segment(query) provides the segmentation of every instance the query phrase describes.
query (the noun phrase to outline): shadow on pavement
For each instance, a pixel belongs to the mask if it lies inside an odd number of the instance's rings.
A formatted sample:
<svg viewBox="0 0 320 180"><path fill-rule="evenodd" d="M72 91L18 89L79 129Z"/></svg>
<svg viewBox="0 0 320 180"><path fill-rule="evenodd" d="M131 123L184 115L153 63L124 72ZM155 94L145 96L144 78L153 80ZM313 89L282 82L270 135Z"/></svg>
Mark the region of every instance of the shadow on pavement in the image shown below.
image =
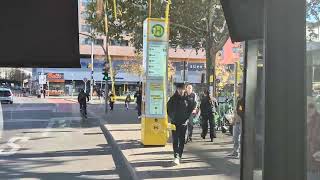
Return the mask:
<svg viewBox="0 0 320 180"><path fill-rule="evenodd" d="M9 156L1 156L0 154L0 160L4 159L8 160L9 159L12 161L16 161L17 159L30 158L44 158L63 157L83 156L94 156L110 154L112 152L111 151L110 147L103 147L103 148L83 149L76 150L56 151L52 151L40 153L19 153Z"/></svg>
<svg viewBox="0 0 320 180"><path fill-rule="evenodd" d="M98 176L115 175L115 171L113 170L109 170L91 171L87 171L76 173L62 173L64 172L56 173L42 173L26 172L22 172L18 170L7 171L9 170L0 166L2 171L6 171L6 173L1 173L0 171L0 176L5 179L9 179L28 178L33 178L49 180L87 180L98 179L96 178L91 178L88 176ZM113 179L117 179L119 178L115 178Z"/></svg>
<svg viewBox="0 0 320 180"><path fill-rule="evenodd" d="M49 180L78 180L95 179L104 177L108 175L113 175L118 178L116 170L106 170L74 172L66 172L66 170L60 169L63 172L45 172L45 170L40 170L41 168L50 169L54 170L56 166L62 166L65 164L71 163L73 161L79 161L88 159L84 157L82 160L81 157L86 156L92 156L107 155L111 153L110 147L105 146L101 148L87 149L73 150L61 151L57 151L41 153L19 153L15 155L4 157L0 157L0 179L10 179L33 178ZM52 159L55 157L74 157L71 159L66 160L62 160Z"/></svg>
<svg viewBox="0 0 320 180"><path fill-rule="evenodd" d="M155 179L158 178L171 178L188 177L192 177L196 178L198 176L205 176L207 175L214 179L221 179L219 178L213 178L212 175L222 175L224 176L223 180L239 180L239 177L235 177L224 174L224 171L219 171L213 168L209 167L192 167L188 168L184 168L168 169L163 170L147 171L142 171L138 172L139 176L142 177L148 178L151 177ZM230 177L230 179L226 179L225 175Z"/></svg>

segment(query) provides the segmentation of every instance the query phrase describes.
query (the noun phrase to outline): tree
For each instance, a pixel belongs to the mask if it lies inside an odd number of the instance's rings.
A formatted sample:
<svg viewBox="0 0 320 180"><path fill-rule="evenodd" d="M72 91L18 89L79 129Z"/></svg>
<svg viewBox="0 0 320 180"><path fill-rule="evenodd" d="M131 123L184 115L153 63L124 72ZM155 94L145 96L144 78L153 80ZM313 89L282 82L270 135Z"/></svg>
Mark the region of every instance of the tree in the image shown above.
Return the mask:
<svg viewBox="0 0 320 180"><path fill-rule="evenodd" d="M25 80L30 78L30 75L27 74L21 70L16 68L14 68L10 70L9 73L8 77L9 79L10 80L18 82L23 82Z"/></svg>
<svg viewBox="0 0 320 180"><path fill-rule="evenodd" d="M306 8L307 26L307 37L306 37L308 41L313 41L313 39L320 37L318 36L320 35L315 32L314 33L314 28L320 26L320 15L319 17L320 9L320 0L307 0L306 3Z"/></svg>
<svg viewBox="0 0 320 180"><path fill-rule="evenodd" d="M124 71L125 72L130 73L136 75L138 75L140 78L143 74L143 65L142 67L143 62L141 61L143 61L143 57L141 53L136 53L135 56L135 60L131 60L126 62L120 66L120 69Z"/></svg>
<svg viewBox="0 0 320 180"><path fill-rule="evenodd" d="M172 1L170 17L170 46L174 48L193 48L197 50L206 50L207 83L209 83L210 75L214 74L215 60L215 54L223 47L229 36L226 22L224 16L222 7L219 0L203 0L199 1L191 0L177 0ZM124 0L122 1L117 1L117 20L114 15L114 14L111 10L107 12L108 26L108 37L122 41L124 37L129 35L131 43L134 45L137 51L141 51L143 42L143 22L148 16L148 1L144 0ZM101 35L105 35L104 26L105 21L101 17L97 16L97 11L96 0L93 0L87 7L87 17L86 21L94 28L96 33ZM165 14L166 1L160 0L152 0L152 17L164 18ZM114 0L103 0L107 5L108 9L112 9Z"/></svg>
<svg viewBox="0 0 320 180"><path fill-rule="evenodd" d="M136 75L137 75L140 77L142 76L144 72L143 67L143 57L142 53L137 52L135 56L135 60L131 60L124 63L125 64L120 65L120 69L124 71L125 72L130 73ZM169 60L168 65L168 79L169 81L173 79L173 75L174 76L176 71L172 63Z"/></svg>

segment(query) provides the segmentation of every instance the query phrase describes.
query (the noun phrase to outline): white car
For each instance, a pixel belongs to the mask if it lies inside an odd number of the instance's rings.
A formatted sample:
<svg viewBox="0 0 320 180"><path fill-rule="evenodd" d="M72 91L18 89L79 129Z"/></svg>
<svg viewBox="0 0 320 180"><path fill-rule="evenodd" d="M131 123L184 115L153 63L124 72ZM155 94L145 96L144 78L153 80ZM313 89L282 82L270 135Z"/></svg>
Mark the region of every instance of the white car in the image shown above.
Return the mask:
<svg viewBox="0 0 320 180"><path fill-rule="evenodd" d="M13 95L11 90L6 88L0 88L0 99L1 103L5 102L8 103L13 104Z"/></svg>

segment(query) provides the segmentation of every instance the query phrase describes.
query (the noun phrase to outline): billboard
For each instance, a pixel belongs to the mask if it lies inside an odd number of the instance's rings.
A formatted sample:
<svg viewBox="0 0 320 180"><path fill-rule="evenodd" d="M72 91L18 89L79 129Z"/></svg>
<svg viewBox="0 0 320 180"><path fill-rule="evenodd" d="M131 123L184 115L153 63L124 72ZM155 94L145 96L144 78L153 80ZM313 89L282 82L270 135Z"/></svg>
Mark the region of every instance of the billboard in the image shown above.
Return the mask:
<svg viewBox="0 0 320 180"><path fill-rule="evenodd" d="M0 66L4 67L80 67L79 44L78 11L78 0L9 0L7 1L1 1L0 12L0 60Z"/></svg>

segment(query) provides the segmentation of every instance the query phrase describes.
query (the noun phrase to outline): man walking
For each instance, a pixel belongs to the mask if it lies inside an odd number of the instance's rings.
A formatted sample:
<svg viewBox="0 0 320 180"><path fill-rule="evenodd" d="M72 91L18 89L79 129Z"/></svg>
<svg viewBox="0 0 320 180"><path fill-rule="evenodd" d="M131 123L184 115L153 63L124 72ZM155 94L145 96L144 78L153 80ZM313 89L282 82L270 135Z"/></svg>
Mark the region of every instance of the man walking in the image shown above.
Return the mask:
<svg viewBox="0 0 320 180"><path fill-rule="evenodd" d="M184 148L185 140L185 136L187 128L187 120L190 116L193 107L186 97L184 96L185 90L185 85L183 84L177 84L177 89L175 93L170 99L167 104L167 112L171 123L175 125L176 129L172 131L173 144L174 158L174 164L179 165L181 162L181 160Z"/></svg>
<svg viewBox="0 0 320 180"><path fill-rule="evenodd" d="M79 94L78 97L78 102L80 105L80 111L83 110L86 117L87 113L87 101L89 101L89 95L86 93L85 93L83 89L81 89Z"/></svg>
<svg viewBox="0 0 320 180"><path fill-rule="evenodd" d="M201 136L204 140L208 132L208 122L210 126L210 137L212 143L215 137L215 133L214 131L215 125L213 113L214 110L212 109L217 108L215 103L214 105L210 97L210 95L208 90L204 90L203 97L202 97L200 106L202 121L202 131Z"/></svg>
<svg viewBox="0 0 320 180"><path fill-rule="evenodd" d="M135 93L134 98L136 98L137 109L138 113L138 117L140 120L142 113L141 114L142 99L142 92L140 87L139 87L137 92Z"/></svg>
<svg viewBox="0 0 320 180"><path fill-rule="evenodd" d="M193 91L193 86L190 84L188 84L186 90L187 94L186 96L189 102L192 109L192 113L189 118L188 121L188 137L187 141L188 141L192 142L193 126L193 121L198 112L197 111L197 97L195 93Z"/></svg>

